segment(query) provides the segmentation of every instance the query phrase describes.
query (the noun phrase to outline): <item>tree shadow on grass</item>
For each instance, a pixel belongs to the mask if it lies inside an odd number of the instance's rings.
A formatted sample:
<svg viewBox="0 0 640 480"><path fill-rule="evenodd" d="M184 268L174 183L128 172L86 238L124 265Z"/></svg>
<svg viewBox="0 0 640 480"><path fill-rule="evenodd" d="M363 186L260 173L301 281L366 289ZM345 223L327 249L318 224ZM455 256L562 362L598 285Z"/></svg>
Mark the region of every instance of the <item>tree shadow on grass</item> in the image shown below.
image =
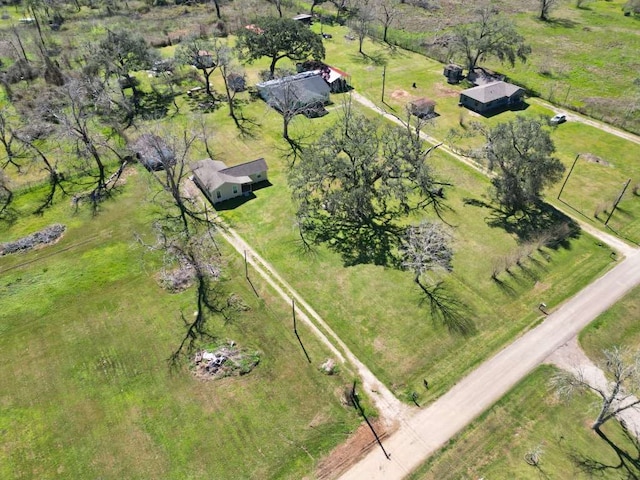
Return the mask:
<svg viewBox="0 0 640 480"><path fill-rule="evenodd" d="M570 240L580 237L580 226L571 218L548 204L540 202L521 215L514 215L503 211L483 201L472 198L463 199L464 204L488 209L490 213L486 220L488 226L494 228L500 228L507 232L516 236L521 243L537 240L544 236L544 246L554 249L563 248L570 248Z"/></svg>
<svg viewBox="0 0 640 480"><path fill-rule="evenodd" d="M570 19L564 18L550 18L544 21L541 21L543 24L548 25L554 28L575 28L580 25L580 23Z"/></svg>
<svg viewBox="0 0 640 480"><path fill-rule="evenodd" d="M326 243L330 248L341 255L345 266L352 266L360 264L371 264L387 266L397 266L397 260L392 253L396 250L404 230L391 224L378 224L372 221L361 225L346 223L339 224L336 222L326 222L315 225L313 233L314 240L319 243Z"/></svg>
<svg viewBox="0 0 640 480"><path fill-rule="evenodd" d="M150 120L161 119L167 115L170 107L173 103L173 93L163 93L153 89L151 92L139 92L138 105L136 111L138 116L146 120Z"/></svg>
<svg viewBox="0 0 640 480"><path fill-rule="evenodd" d="M383 52L375 52L371 54L365 53L360 54L360 53L353 54L349 56L352 62L357 64L361 64L378 66L382 66L387 65L388 59Z"/></svg>
<svg viewBox="0 0 640 480"><path fill-rule="evenodd" d="M617 463L606 463L597 459L578 452L574 450L569 452L569 457L578 468L590 477L598 477L607 475L616 471L619 473L619 478L630 479L640 479L640 447L636 438L628 430L623 428L626 437L634 447L631 452L621 447L599 430L595 432L604 442L608 444L615 453L618 461Z"/></svg>
<svg viewBox="0 0 640 480"><path fill-rule="evenodd" d="M425 286L417 282L423 293L420 304L428 301L432 318L437 323L441 324L448 330L450 334L465 337L471 336L478 331L472 318L472 313L468 305L463 303L446 288L442 281L433 286Z"/></svg>

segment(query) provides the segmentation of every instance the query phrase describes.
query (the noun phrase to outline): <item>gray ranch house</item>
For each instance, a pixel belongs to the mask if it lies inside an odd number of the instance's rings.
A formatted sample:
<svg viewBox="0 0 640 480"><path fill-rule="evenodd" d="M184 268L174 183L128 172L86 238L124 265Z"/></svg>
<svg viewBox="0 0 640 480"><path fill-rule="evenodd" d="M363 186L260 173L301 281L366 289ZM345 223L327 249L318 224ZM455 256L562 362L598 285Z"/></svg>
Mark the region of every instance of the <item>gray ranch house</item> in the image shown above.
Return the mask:
<svg viewBox="0 0 640 480"><path fill-rule="evenodd" d="M268 105L282 113L286 111L290 112L294 111L302 113L311 113L324 110L324 105L328 104L330 100L330 87L322 77L320 72L304 72L294 75L278 79L267 81L256 85L259 95Z"/></svg>
<svg viewBox="0 0 640 480"><path fill-rule="evenodd" d="M498 109L510 108L522 104L525 91L521 88L515 85L502 81L497 81L467 89L461 92L459 104L465 107L482 114Z"/></svg>
<svg viewBox="0 0 640 480"><path fill-rule="evenodd" d="M192 166L193 180L212 204L219 203L243 195L247 195L257 187L267 185L267 163L261 158L256 160L229 167L228 168L224 162L210 159L205 159L197 162Z"/></svg>

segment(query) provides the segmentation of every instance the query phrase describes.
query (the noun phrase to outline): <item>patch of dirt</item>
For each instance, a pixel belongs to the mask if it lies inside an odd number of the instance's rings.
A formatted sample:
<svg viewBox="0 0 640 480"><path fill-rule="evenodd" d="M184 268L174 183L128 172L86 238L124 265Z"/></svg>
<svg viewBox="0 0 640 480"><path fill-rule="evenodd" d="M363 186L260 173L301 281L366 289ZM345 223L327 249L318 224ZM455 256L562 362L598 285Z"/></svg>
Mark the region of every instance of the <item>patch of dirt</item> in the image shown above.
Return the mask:
<svg viewBox="0 0 640 480"><path fill-rule="evenodd" d="M395 90L391 93L391 97L395 99L408 98L410 97L410 93L404 90Z"/></svg>
<svg viewBox="0 0 640 480"><path fill-rule="evenodd" d="M319 480L327 480L335 478L361 459L367 453L373 448L379 448L376 439L366 423L362 423L350 437L331 451L328 456L320 461L315 473L315 477ZM371 424L382 441L394 431L387 426L379 419L372 419Z"/></svg>
<svg viewBox="0 0 640 480"><path fill-rule="evenodd" d="M595 163L605 166L611 166L611 164L605 160L598 156L591 153L583 153L582 152L581 157L582 158L588 162Z"/></svg>
<svg viewBox="0 0 640 480"><path fill-rule="evenodd" d="M384 339L380 337L376 337L374 340L373 345L375 351L378 352L382 352L385 348L385 344Z"/></svg>
<svg viewBox="0 0 640 480"><path fill-rule="evenodd" d="M543 292L549 289L549 284L537 281L534 286L534 290L537 292Z"/></svg>
<svg viewBox="0 0 640 480"><path fill-rule="evenodd" d="M458 97L460 93L460 91L449 87L446 85L440 84L436 84L435 87L439 96L450 97Z"/></svg>

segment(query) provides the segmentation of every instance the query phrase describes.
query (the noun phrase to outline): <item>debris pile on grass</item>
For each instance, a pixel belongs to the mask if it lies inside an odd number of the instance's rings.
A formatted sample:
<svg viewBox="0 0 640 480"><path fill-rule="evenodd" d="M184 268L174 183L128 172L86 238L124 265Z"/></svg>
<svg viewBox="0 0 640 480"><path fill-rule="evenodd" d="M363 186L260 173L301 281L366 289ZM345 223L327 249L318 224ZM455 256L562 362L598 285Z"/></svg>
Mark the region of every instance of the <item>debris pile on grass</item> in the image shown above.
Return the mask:
<svg viewBox="0 0 640 480"><path fill-rule="evenodd" d="M160 276L160 283L162 287L173 293L181 292L190 286L195 278L195 268L190 264L183 264L174 270L162 272Z"/></svg>
<svg viewBox="0 0 640 480"><path fill-rule="evenodd" d="M320 366L320 370L327 375L333 375L337 373L338 373L338 369L337 365L334 360L329 358Z"/></svg>
<svg viewBox="0 0 640 480"><path fill-rule="evenodd" d="M164 271L160 274L160 285L172 293L177 293L183 291L191 286L195 280L197 272L193 264L187 258L180 258L178 267L172 270ZM211 278L216 279L220 278L220 267L213 262L203 265L203 267Z"/></svg>
<svg viewBox="0 0 640 480"><path fill-rule="evenodd" d="M215 348L198 350L194 356L192 370L196 377L207 380L232 376L241 376L249 373L259 364L260 358L259 352L254 351L250 352L240 348L232 341L231 341Z"/></svg>
<svg viewBox="0 0 640 480"><path fill-rule="evenodd" d="M0 256L24 251L28 251L37 247L53 243L59 239L66 229L66 226L61 224L53 224L39 231L14 241L0 244Z"/></svg>

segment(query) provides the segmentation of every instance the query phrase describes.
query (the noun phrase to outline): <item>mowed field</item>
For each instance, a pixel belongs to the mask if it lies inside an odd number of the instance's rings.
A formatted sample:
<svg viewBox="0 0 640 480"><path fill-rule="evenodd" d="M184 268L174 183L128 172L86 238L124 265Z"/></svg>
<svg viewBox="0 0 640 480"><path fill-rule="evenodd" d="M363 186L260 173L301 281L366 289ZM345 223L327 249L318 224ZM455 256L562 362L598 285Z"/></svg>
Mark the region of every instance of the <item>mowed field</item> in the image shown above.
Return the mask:
<svg viewBox="0 0 640 480"><path fill-rule="evenodd" d="M154 210L147 205L151 193L144 169L133 170L121 195L104 204L96 218L84 211L74 213L64 199L42 217L27 216L16 225L15 231L34 229L36 224L61 222L69 228L59 243L29 253L0 257L0 478L50 478L300 478L314 469L317 460L348 436L359 422L354 411L341 403L342 389L354 378L344 366L339 375L327 376L318 370L329 354L301 324L298 329L313 363L308 363L293 333L289 308L258 282L259 299L244 279L244 264L222 243L227 262L223 268L225 289L240 296L250 309L225 322L219 318L210 320L210 330L221 343L230 340L247 349L260 352L260 364L248 375L207 382L194 378L185 366L171 370L167 361L185 333L180 315L191 316L195 307L194 289L170 295L155 282L161 263L159 256L147 253L134 239L135 232L152 242L148 232ZM13 237L13 229L2 230L2 241Z"/></svg>

